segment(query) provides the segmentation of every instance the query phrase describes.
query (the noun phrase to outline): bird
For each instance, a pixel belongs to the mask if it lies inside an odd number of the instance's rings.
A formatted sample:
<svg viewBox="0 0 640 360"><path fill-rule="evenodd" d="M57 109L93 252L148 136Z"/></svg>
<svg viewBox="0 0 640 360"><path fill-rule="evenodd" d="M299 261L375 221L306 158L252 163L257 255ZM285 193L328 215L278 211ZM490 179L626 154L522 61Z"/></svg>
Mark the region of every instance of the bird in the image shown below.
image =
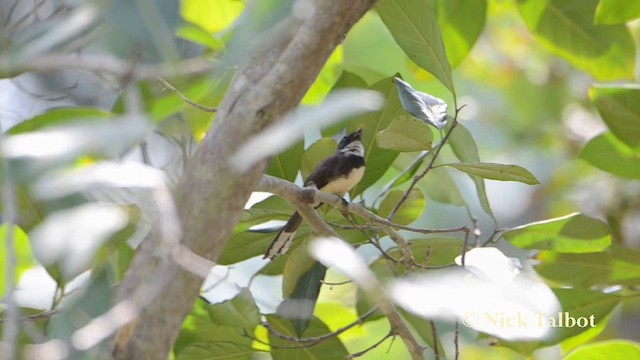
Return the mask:
<svg viewBox="0 0 640 360"><path fill-rule="evenodd" d="M365 168L365 150L362 141L362 129L360 128L342 138L334 155L322 161L307 178L304 183L304 187L314 186L321 191L337 195L342 196L356 186L364 176ZM296 232L302 221L302 217L296 211L277 235L265 254L263 258L272 260L279 256L284 254L289 250Z"/></svg>

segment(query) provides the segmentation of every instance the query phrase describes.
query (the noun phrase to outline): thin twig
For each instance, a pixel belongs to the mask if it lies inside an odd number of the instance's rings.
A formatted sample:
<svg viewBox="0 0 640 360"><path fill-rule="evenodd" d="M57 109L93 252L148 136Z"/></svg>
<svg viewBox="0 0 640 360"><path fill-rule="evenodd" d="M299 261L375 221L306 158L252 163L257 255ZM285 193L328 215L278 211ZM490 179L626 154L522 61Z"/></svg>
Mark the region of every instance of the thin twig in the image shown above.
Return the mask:
<svg viewBox="0 0 640 360"><path fill-rule="evenodd" d="M22 322L27 321L31 321L35 320L48 319L59 312L56 308L51 310L43 311L43 312L31 315L29 315L23 316L18 319ZM4 323L6 321L4 318L0 318L0 323Z"/></svg>
<svg viewBox="0 0 640 360"><path fill-rule="evenodd" d="M387 218L388 219L392 219L397 212L401 206L407 199L409 195L414 188L420 180L426 176L428 172L432 169L441 151L446 144L448 139L458 123L458 116L461 109L464 108L464 104L461 108L456 108L454 116L452 120L452 124L450 128L446 133L437 147L428 165L422 173L414 178L408 189L406 190L404 195L396 205Z"/></svg>
<svg viewBox="0 0 640 360"><path fill-rule="evenodd" d="M304 338L300 338L284 334L274 329L268 322L264 322L262 325L272 334L277 337L288 341L302 344L299 348L306 347L311 347L316 345L321 342L331 338L335 337L356 326L357 325L361 325L367 318L375 313L379 309L376 307L374 307L361 316L355 321L333 332L318 336L314 337Z"/></svg>
<svg viewBox="0 0 640 360"><path fill-rule="evenodd" d="M354 359L362 356L368 352L374 349L380 345L390 337L394 336L393 332L391 330L390 332L374 344L363 350L352 354L348 356L347 355L347 359Z"/></svg>
<svg viewBox="0 0 640 360"><path fill-rule="evenodd" d="M437 331L434 320L429 320L429 321L432 331L433 350L434 354L435 360L439 360L440 358L439 349L438 344Z"/></svg>
<svg viewBox="0 0 640 360"><path fill-rule="evenodd" d="M400 179L408 173L412 171L413 169L421 164L425 157L429 155L432 151L425 150L417 157L397 176L384 187L377 196L375 200L373 201L372 206L373 206L391 190Z"/></svg>
<svg viewBox="0 0 640 360"><path fill-rule="evenodd" d="M192 106L203 111L208 112L215 113L218 109L214 107L210 107L199 104L191 100L177 89L165 79L161 77L155 78L160 81L167 89L173 92L179 96L183 101Z"/></svg>
<svg viewBox="0 0 640 360"><path fill-rule="evenodd" d="M459 348L459 323L457 320L455 323L454 339L455 353L455 360L458 360L459 358L460 353Z"/></svg>

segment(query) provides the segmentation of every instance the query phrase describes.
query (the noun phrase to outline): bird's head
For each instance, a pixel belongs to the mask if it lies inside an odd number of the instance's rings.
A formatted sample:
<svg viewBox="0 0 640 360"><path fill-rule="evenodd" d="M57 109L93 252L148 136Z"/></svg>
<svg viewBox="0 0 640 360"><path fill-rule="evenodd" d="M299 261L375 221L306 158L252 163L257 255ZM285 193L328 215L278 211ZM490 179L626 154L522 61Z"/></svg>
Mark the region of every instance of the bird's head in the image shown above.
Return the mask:
<svg viewBox="0 0 640 360"><path fill-rule="evenodd" d="M364 148L361 141L362 130L361 128L343 137L338 145L337 152L342 153L352 153L360 156L364 156Z"/></svg>

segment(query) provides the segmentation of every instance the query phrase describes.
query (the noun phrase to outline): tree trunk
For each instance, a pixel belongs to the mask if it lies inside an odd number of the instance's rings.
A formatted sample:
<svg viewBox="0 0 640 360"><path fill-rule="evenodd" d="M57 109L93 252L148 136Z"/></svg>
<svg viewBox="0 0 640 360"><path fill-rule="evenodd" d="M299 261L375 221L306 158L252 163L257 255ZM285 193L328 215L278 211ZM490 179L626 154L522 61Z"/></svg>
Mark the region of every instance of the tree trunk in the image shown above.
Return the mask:
<svg viewBox="0 0 640 360"><path fill-rule="evenodd" d="M271 39L263 48L259 55L249 60L246 66L238 71L218 111L215 122L188 166L176 190L176 201L182 228L182 242L195 253L214 261L218 258L242 212L244 204L260 179L267 162L263 162L243 174L237 174L230 170L227 160L249 137L279 119L297 105L318 74L325 62L350 29L374 4L376 0L324 0L308 2L315 4L315 11L305 20L297 20L291 17L286 20L288 35ZM195 302L204 279L183 269L172 261L170 257L159 254L155 245L160 240L150 237L139 249L119 290L121 299L129 296L154 274L161 272L168 283L138 315L136 319L125 326L118 332L113 348L113 357L119 359L159 359L166 358L180 330L183 321Z"/></svg>

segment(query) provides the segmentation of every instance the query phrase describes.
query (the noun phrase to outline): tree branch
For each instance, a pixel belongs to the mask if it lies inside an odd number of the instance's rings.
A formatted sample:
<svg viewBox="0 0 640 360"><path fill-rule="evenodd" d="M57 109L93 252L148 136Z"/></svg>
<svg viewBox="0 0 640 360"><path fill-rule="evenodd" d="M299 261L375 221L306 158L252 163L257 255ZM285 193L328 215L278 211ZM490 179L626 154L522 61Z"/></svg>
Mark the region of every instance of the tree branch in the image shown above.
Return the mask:
<svg viewBox="0 0 640 360"><path fill-rule="evenodd" d="M313 2L315 12L302 22L291 18L286 21L291 24L284 36L262 40L264 50L256 55L238 72L218 110L216 120L196 153L189 163L175 193L183 232L182 243L195 253L214 262L220 255L241 215L246 201L259 181L266 165L266 160L241 175L235 172L227 161L245 141L265 127L277 121L296 106L315 79L328 58L356 21L375 4L374 0L328 0ZM137 252L128 273L119 290L120 298L126 298L126 294L143 285L151 274L163 268L170 285L163 289L137 317L119 331L113 349L113 357L119 359L166 358L180 330L183 321L195 302L203 279L183 269L171 259L155 252L154 241L146 241Z"/></svg>

